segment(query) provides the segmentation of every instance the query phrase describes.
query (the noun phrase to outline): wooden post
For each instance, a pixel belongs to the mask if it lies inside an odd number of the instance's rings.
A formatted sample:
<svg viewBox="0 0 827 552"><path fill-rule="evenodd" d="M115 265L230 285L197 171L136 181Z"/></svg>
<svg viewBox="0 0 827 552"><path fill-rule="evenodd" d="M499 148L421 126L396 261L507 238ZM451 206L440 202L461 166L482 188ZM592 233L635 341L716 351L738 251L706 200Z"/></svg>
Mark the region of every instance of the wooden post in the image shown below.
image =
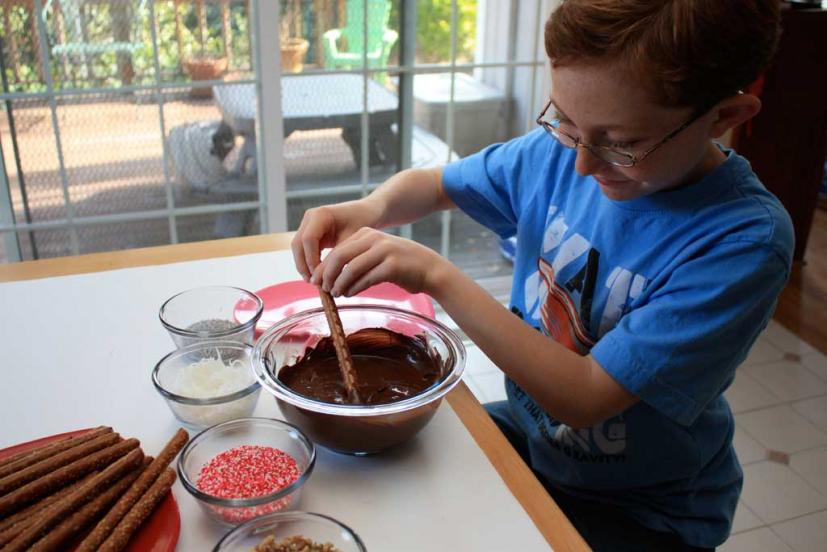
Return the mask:
<svg viewBox="0 0 827 552"><path fill-rule="evenodd" d="M344 27L346 22L346 0L337 0L337 14L338 18L337 25L339 27Z"/></svg>
<svg viewBox="0 0 827 552"><path fill-rule="evenodd" d="M11 0L3 0L3 19L4 33L9 49L9 56L13 72L15 83L20 83L19 62L19 56L16 39L16 34L12 31L11 14L12 7Z"/></svg>
<svg viewBox="0 0 827 552"><path fill-rule="evenodd" d="M80 4L77 11L79 19L79 23L81 31L82 43L89 44L87 21L86 13L87 14L86 6L84 4ZM94 71L92 62L89 55L85 52L81 54L84 62L83 70L81 72L84 80L95 80Z"/></svg>
<svg viewBox="0 0 827 552"><path fill-rule="evenodd" d="M203 52L206 45L206 27L207 21L205 0L197 0L198 22L199 31L200 51Z"/></svg>
<svg viewBox="0 0 827 552"><path fill-rule="evenodd" d="M175 28L179 59L179 66L181 65L185 56L183 36L183 22L181 12L181 0L174 0L173 6L174 8Z"/></svg>
<svg viewBox="0 0 827 552"><path fill-rule="evenodd" d="M37 70L38 77L41 82L45 82L44 68L41 62L42 59L41 50L42 45L40 44L38 28L38 19L41 15L35 12L33 0L31 0L28 4L30 16L30 31L32 36L33 52L36 61L35 63Z"/></svg>
<svg viewBox="0 0 827 552"><path fill-rule="evenodd" d="M110 12L112 20L114 41L119 42L133 42L131 35L132 20L137 14L134 13L130 0L110 0ZM118 52L116 57L117 61L118 71L123 85L131 85L134 75L134 68L132 62L132 54L125 52Z"/></svg>
<svg viewBox="0 0 827 552"><path fill-rule="evenodd" d="M320 67L324 67L324 52L323 33L331 27L328 16L329 10L326 9L326 2L323 0L314 0L313 14L315 15L314 29L315 33L314 47L315 57L314 61L316 66Z"/></svg>
<svg viewBox="0 0 827 552"><path fill-rule="evenodd" d="M231 37L230 3L230 0L221 0L221 26L224 55L228 58L228 62L231 66L231 54L232 50Z"/></svg>
<svg viewBox="0 0 827 552"><path fill-rule="evenodd" d="M246 17L248 22L247 28L248 28L247 36L246 36L248 48L248 54L249 70L253 70L253 55L252 32L253 25L251 19L252 9L251 4L252 0L246 0L244 4L246 13Z"/></svg>

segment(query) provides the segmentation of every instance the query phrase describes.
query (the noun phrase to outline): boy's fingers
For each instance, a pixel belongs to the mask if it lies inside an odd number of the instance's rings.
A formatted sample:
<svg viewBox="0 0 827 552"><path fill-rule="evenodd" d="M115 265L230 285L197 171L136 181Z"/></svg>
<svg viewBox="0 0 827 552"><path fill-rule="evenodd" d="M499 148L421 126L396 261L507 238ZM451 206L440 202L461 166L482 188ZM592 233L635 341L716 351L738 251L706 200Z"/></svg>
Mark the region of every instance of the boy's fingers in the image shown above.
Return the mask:
<svg viewBox="0 0 827 552"><path fill-rule="evenodd" d="M320 262L312 272L309 282L314 285L320 285L322 275L324 268L324 262Z"/></svg>
<svg viewBox="0 0 827 552"><path fill-rule="evenodd" d="M307 266L304 253L301 237L301 228L296 234L291 241L291 248L294 260L295 267L306 282L310 276L310 271Z"/></svg>
<svg viewBox="0 0 827 552"><path fill-rule="evenodd" d="M338 276L332 286L331 291L332 295L336 296L343 295L349 296L353 295L351 288L353 284L361 279L364 275L382 262L383 257L380 251L376 248L370 248L349 261L345 267L339 272Z"/></svg>
<svg viewBox="0 0 827 552"><path fill-rule="evenodd" d="M388 275L381 262L362 275L349 289L346 289L344 294L347 298L355 295L374 285L387 281L388 281Z"/></svg>
<svg viewBox="0 0 827 552"><path fill-rule="evenodd" d="M367 239L357 239L343 242L331 251L327 256L324 262L324 269L321 280L322 289L326 291L330 291L345 266L355 258L371 248L371 241Z"/></svg>
<svg viewBox="0 0 827 552"><path fill-rule="evenodd" d="M309 270L315 270L320 261L320 239L313 236L308 236L306 233L302 240L302 245L304 253L305 262Z"/></svg>

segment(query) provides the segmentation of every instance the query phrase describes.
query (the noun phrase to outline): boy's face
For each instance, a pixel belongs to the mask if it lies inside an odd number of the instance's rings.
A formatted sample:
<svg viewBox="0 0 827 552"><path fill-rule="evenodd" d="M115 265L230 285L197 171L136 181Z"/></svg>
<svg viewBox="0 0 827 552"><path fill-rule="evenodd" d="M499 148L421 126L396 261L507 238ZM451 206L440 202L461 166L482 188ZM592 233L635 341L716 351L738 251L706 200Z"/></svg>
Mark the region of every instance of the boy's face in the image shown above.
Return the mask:
<svg viewBox="0 0 827 552"><path fill-rule="evenodd" d="M615 65L586 63L552 67L552 105L547 118L559 118L561 130L583 143L604 146L638 155L660 142L664 137L691 118L692 108L667 108L654 102L635 75ZM603 161L584 148L577 148L576 169L579 174L593 176L606 196L614 200L630 200L659 191L692 183L700 179L725 158L710 141L711 115L707 114L694 122L633 167L619 167Z"/></svg>

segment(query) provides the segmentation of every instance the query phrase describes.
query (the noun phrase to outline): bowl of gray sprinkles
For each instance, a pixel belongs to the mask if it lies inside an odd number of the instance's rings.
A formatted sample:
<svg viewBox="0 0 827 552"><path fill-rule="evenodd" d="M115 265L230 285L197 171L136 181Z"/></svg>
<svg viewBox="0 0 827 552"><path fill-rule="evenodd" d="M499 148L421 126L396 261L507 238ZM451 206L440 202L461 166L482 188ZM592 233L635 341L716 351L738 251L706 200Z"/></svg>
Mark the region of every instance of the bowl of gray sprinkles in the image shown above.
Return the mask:
<svg viewBox="0 0 827 552"><path fill-rule="evenodd" d="M187 290L172 296L163 303L159 311L160 321L171 337L177 349L202 342L219 340L253 344L255 326L263 311L263 301L254 293L241 288L229 286L206 286Z"/></svg>

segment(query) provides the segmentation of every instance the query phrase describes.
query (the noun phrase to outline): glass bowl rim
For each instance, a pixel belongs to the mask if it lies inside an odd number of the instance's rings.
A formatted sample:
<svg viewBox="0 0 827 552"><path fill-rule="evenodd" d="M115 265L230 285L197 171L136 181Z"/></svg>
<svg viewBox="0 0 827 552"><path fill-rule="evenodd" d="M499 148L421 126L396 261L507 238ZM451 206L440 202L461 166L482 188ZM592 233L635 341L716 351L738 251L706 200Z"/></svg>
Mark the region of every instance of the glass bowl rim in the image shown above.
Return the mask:
<svg viewBox="0 0 827 552"><path fill-rule="evenodd" d="M315 466L316 454L315 444L307 437L301 429L291 423L273 418L261 417L247 417L234 419L214 425L200 432L187 443L180 453L176 465L179 479L186 490L197 499L212 505L231 508L241 508L258 506L284 498L300 488L310 476ZM185 459L196 445L211 438L214 434L228 426L241 426L262 422L278 429L294 431L299 436L299 441L307 451L309 457L307 466L302 472L298 479L289 485L273 493L256 497L237 499L231 499L214 496L203 492L189 479L184 468Z"/></svg>
<svg viewBox="0 0 827 552"><path fill-rule="evenodd" d="M285 333L298 322L320 315L324 317L324 309L320 307L301 311L283 319L266 330L256 342L251 360L254 375L263 388L280 400L286 402L294 407L318 413L352 417L380 416L410 411L440 399L461 381L466 359L466 351L461 339L455 332L439 321L416 312L390 306L366 303L355 305L342 305L337 307L339 311L358 311L383 312L401 316L427 325L446 345L453 356L453 371L421 393L400 401L375 405L344 405L322 402L294 392L282 383L267 370L264 357L267 348L279 332Z"/></svg>
<svg viewBox="0 0 827 552"><path fill-rule="evenodd" d="M163 302L159 310L159 319L165 329L179 336L204 339L209 338L219 338L241 333L248 330L256 325L262 314L264 309L264 301L255 293L240 287L232 286L214 285L216 286L203 286L191 288L181 291L173 295ZM246 322L237 325L230 329L215 332L203 331L193 331L178 327L167 322L164 317L165 310L170 302L183 295L191 292L205 290L234 290L239 291L255 302L256 306L255 314Z"/></svg>
<svg viewBox="0 0 827 552"><path fill-rule="evenodd" d="M230 539L248 531L252 527L254 527L259 524L266 524L273 521L279 521L279 518L285 518L296 517L298 518L329 521L336 525L352 537L360 552L366 552L367 548L359 535L350 527L346 524L331 516L315 512L296 510L292 511L272 512L249 520L229 530L215 545L213 552L220 552L222 548Z"/></svg>
<svg viewBox="0 0 827 552"><path fill-rule="evenodd" d="M180 404L200 406L206 406L223 404L241 399L260 389L259 381L255 378L249 386L229 394L210 398L198 398L179 395L168 390L161 384L159 375L162 365L172 358L196 351L207 347L212 348L217 347L243 349L250 349L247 361L248 368L252 369L252 345L235 341L222 341L216 340L196 343L175 350L162 357L156 364L151 373L152 381L157 391L164 397L169 400Z"/></svg>

